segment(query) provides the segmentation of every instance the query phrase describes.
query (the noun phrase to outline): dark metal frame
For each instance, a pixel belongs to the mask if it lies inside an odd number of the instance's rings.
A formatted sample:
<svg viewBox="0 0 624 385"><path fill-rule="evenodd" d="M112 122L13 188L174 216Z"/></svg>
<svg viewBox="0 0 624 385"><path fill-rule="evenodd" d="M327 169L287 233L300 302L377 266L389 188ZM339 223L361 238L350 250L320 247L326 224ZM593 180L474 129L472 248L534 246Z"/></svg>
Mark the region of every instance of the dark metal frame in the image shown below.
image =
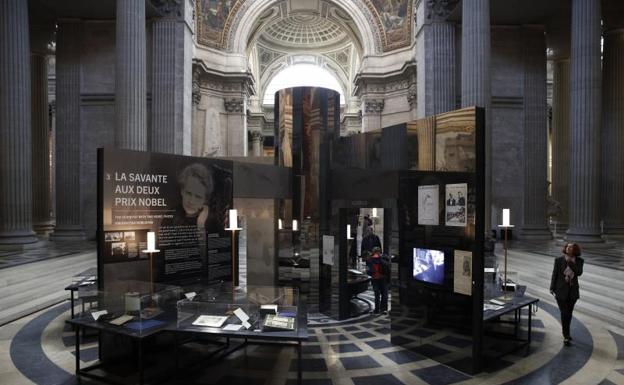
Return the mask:
<svg viewBox="0 0 624 385"><path fill-rule="evenodd" d="M538 303L540 299L534 298L528 302L517 304L510 304L510 307L501 312L498 312L494 315L490 317L484 316L484 323L505 323L514 325L514 330L513 334L501 333L488 333L484 335L494 335L497 337L501 337L507 340L521 342L520 344L507 351L501 352L496 358L501 357L526 347L525 357L529 352L532 339L532 309L533 305ZM523 339L519 337L519 329L522 320L521 313L523 308L528 307L527 339ZM514 316L513 321L502 320L499 318L513 312Z"/></svg>

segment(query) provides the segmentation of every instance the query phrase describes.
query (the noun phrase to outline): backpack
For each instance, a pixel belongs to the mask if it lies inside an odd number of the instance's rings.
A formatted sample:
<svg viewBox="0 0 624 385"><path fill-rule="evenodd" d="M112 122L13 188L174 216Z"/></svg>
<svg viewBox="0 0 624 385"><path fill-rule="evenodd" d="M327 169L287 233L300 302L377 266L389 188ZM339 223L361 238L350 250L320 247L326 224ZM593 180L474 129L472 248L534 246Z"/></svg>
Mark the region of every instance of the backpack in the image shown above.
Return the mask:
<svg viewBox="0 0 624 385"><path fill-rule="evenodd" d="M380 257L378 258L372 258L370 265L370 274L372 279L376 279L389 278L390 276L390 265L388 260L384 257Z"/></svg>

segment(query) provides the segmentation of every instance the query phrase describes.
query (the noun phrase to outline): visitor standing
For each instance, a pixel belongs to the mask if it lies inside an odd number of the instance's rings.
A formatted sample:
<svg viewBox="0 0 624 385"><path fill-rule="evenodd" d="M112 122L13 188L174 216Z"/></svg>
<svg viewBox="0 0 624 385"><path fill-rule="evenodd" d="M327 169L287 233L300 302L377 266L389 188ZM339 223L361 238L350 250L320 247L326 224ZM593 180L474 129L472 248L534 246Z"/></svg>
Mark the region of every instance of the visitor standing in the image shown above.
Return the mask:
<svg viewBox="0 0 624 385"><path fill-rule="evenodd" d="M564 255L555 259L551 280L550 289L551 294L555 296L560 311L561 317L562 331L565 345L569 346L572 339L570 332L570 326L574 307L576 302L579 298L579 284L578 277L582 275L584 260L580 257L581 253L579 245L575 243L567 243L564 247L562 251Z"/></svg>

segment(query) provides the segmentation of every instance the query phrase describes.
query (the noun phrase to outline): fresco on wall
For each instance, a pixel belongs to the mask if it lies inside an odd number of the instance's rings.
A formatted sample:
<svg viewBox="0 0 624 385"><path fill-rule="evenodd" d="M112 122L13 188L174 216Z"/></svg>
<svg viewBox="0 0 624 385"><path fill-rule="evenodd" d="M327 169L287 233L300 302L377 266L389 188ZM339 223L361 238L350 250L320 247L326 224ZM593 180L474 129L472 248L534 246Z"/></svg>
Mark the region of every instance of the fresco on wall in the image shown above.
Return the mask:
<svg viewBox="0 0 624 385"><path fill-rule="evenodd" d="M412 0L369 0L369 2L375 10L379 18L380 28L384 33L385 37L384 42L384 51L387 51L406 46L410 44L411 32L411 18Z"/></svg>
<svg viewBox="0 0 624 385"><path fill-rule="evenodd" d="M389 51L407 46L411 43L412 7L413 0L361 0L367 7L381 36L383 51ZM218 48L227 48L227 37L230 32L235 14L247 0L196 0L196 30L200 44Z"/></svg>
<svg viewBox="0 0 624 385"><path fill-rule="evenodd" d="M239 2L245 0L199 0L196 2L198 39L201 44L222 48L223 32L230 13L237 8Z"/></svg>

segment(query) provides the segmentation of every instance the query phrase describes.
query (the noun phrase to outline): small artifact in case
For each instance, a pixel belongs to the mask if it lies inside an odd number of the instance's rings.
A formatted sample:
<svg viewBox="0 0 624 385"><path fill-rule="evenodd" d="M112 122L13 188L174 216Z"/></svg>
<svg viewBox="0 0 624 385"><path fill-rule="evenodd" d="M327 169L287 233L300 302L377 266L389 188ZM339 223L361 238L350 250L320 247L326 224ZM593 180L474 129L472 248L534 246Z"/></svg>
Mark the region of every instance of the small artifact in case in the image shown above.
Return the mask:
<svg viewBox="0 0 624 385"><path fill-rule="evenodd" d="M200 326L220 328L225 323L228 318L227 316L202 315L200 315L192 324L196 326Z"/></svg>
<svg viewBox="0 0 624 385"><path fill-rule="evenodd" d="M275 314L277 314L278 305L267 304L265 305L261 305L259 311L260 315Z"/></svg>
<svg viewBox="0 0 624 385"><path fill-rule="evenodd" d="M268 314L265 319L263 325L263 330L283 330L290 331L294 330L295 326L295 317L290 317L280 316L272 314Z"/></svg>

